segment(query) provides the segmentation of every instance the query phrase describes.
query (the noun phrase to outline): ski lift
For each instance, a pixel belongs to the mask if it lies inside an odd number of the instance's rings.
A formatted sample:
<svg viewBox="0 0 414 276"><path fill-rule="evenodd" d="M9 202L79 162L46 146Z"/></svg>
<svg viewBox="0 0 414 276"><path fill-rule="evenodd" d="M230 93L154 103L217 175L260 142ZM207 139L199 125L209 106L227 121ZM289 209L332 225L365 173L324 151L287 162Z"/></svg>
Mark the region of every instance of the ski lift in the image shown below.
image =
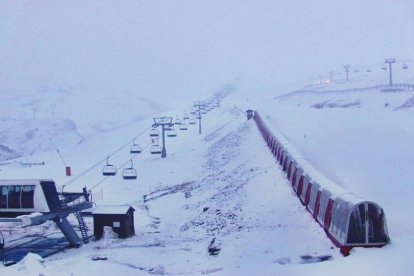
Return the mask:
<svg viewBox="0 0 414 276"><path fill-rule="evenodd" d="M367 69L366 72L369 73L371 72L371 69Z"/></svg>
<svg viewBox="0 0 414 276"><path fill-rule="evenodd" d="M150 149L150 153L153 154L161 154L162 150L161 146L157 144L155 144L151 146Z"/></svg>
<svg viewBox="0 0 414 276"><path fill-rule="evenodd" d="M130 153L134 154L138 154L142 152L142 149L140 145L135 143L135 137L133 140L133 143L130 148Z"/></svg>
<svg viewBox="0 0 414 276"><path fill-rule="evenodd" d="M196 121L194 117L191 117L189 120L189 124L193 124L191 125L196 124Z"/></svg>
<svg viewBox="0 0 414 276"><path fill-rule="evenodd" d="M182 124L182 120L180 118L176 118L175 123L175 124L179 125Z"/></svg>
<svg viewBox="0 0 414 276"><path fill-rule="evenodd" d="M150 137L159 137L160 132L159 131L158 129L154 128L152 128L150 132Z"/></svg>
<svg viewBox="0 0 414 276"><path fill-rule="evenodd" d="M383 70L387 70L387 69L386 65L383 65L381 69Z"/></svg>
<svg viewBox="0 0 414 276"><path fill-rule="evenodd" d="M176 130L172 127L167 131L167 136L170 137L176 137L177 135L177 134Z"/></svg>
<svg viewBox="0 0 414 276"><path fill-rule="evenodd" d="M188 128L187 124L184 123L180 125L180 130L188 130Z"/></svg>
<svg viewBox="0 0 414 276"><path fill-rule="evenodd" d="M109 157L107 157L106 160L106 164L103 168L102 172L103 176L112 176L116 175L117 171L117 168L113 165L109 164L109 160L108 162Z"/></svg>
<svg viewBox="0 0 414 276"><path fill-rule="evenodd" d="M408 65L407 64L403 64L402 69L405 69L403 70L408 69Z"/></svg>
<svg viewBox="0 0 414 276"><path fill-rule="evenodd" d="M131 166L127 168L124 169L123 172L122 176L124 180L132 180L137 179L137 172L133 165L132 159L130 159Z"/></svg>
<svg viewBox="0 0 414 276"><path fill-rule="evenodd" d="M183 117L184 120L188 120L190 117L188 113L185 113Z"/></svg>

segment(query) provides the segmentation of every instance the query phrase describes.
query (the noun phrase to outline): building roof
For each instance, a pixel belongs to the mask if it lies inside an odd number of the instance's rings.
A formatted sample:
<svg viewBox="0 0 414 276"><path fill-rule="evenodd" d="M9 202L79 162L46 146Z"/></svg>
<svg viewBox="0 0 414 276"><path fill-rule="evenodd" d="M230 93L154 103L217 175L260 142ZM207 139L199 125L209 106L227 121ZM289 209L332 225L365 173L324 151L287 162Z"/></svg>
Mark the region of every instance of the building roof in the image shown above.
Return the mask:
<svg viewBox="0 0 414 276"><path fill-rule="evenodd" d="M135 209L129 205L99 205L101 206L96 206L96 207L92 209L92 214L126 214L131 208L133 212Z"/></svg>

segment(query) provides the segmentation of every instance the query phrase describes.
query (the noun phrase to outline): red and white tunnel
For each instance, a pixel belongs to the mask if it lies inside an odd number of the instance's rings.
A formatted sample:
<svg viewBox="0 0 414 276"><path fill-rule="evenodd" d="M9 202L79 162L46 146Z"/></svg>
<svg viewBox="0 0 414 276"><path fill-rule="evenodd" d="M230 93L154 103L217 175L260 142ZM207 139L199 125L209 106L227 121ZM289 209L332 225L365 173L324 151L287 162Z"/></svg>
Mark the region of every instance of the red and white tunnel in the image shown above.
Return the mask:
<svg viewBox="0 0 414 276"><path fill-rule="evenodd" d="M300 201L325 231L327 235L340 250L342 254L347 255L353 247L380 247L390 243L384 211L379 205L373 202L363 200L350 193L335 195L311 178L287 151L266 125L257 112L255 112L254 119L258 128L276 159L285 173Z"/></svg>

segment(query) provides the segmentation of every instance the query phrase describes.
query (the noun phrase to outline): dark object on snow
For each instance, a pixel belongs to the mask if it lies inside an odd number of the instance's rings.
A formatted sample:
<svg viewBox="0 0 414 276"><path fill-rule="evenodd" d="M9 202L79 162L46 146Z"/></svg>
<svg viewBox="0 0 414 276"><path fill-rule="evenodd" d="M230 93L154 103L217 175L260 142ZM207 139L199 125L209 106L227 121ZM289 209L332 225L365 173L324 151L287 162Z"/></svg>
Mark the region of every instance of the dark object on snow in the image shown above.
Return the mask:
<svg viewBox="0 0 414 276"><path fill-rule="evenodd" d="M215 238L213 238L208 247L208 251L210 255L214 256L218 255L221 249L217 243L215 242Z"/></svg>
<svg viewBox="0 0 414 276"><path fill-rule="evenodd" d="M94 235L97 240L103 237L104 226L108 226L112 227L113 231L118 234L120 238L126 238L135 235L134 222L134 213L135 209L130 206L124 206L99 206L94 209L92 213L94 221Z"/></svg>
<svg viewBox="0 0 414 276"><path fill-rule="evenodd" d="M210 208L208 207L204 207L203 210L203 212L205 212Z"/></svg>
<svg viewBox="0 0 414 276"><path fill-rule="evenodd" d="M106 256L93 256L91 259L94 261L100 261L100 260L104 261L108 259Z"/></svg>
<svg viewBox="0 0 414 276"><path fill-rule="evenodd" d="M302 257L301 255L302 263L313 263L322 262L330 260L332 260L332 256L330 255L313 256L309 255L303 255Z"/></svg>
<svg viewBox="0 0 414 276"><path fill-rule="evenodd" d="M251 109L247 110L246 109L247 120L249 120L253 118L254 114L254 110L249 110Z"/></svg>

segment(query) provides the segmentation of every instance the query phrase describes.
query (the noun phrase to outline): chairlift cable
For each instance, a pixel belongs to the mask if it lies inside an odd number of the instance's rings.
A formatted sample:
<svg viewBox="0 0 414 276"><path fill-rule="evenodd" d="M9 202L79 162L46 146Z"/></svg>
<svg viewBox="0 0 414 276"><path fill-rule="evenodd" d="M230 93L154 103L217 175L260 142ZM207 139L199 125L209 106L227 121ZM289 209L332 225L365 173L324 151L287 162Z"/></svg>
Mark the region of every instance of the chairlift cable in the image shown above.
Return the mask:
<svg viewBox="0 0 414 276"><path fill-rule="evenodd" d="M130 145L133 140L139 137L146 133L152 127L150 126L143 131L132 139L132 140L129 140L128 143L125 144L120 147L106 157L100 160L96 163L82 172L76 177L72 179L63 185L65 187L77 181L77 180L85 175L94 169L101 164L105 162L106 162L107 158L115 155L115 154L119 152L126 147Z"/></svg>
<svg viewBox="0 0 414 276"><path fill-rule="evenodd" d="M93 186L89 189L91 191L105 181L109 178L111 177L109 176L105 176L104 178L99 181ZM136 155L130 158L120 166L117 168L121 169L131 161L129 160L132 160L138 156L139 155ZM144 150L148 148L152 143L151 142L147 144L143 149Z"/></svg>
<svg viewBox="0 0 414 276"><path fill-rule="evenodd" d="M241 114L242 112L244 116L245 114L245 112L240 109L240 108L235 105L234 104L234 109L235 109L241 112Z"/></svg>
<svg viewBox="0 0 414 276"><path fill-rule="evenodd" d="M65 166L66 168L67 166L67 165L64 159L59 150L54 142L50 136L49 138L56 151L60 158L62 162Z"/></svg>

